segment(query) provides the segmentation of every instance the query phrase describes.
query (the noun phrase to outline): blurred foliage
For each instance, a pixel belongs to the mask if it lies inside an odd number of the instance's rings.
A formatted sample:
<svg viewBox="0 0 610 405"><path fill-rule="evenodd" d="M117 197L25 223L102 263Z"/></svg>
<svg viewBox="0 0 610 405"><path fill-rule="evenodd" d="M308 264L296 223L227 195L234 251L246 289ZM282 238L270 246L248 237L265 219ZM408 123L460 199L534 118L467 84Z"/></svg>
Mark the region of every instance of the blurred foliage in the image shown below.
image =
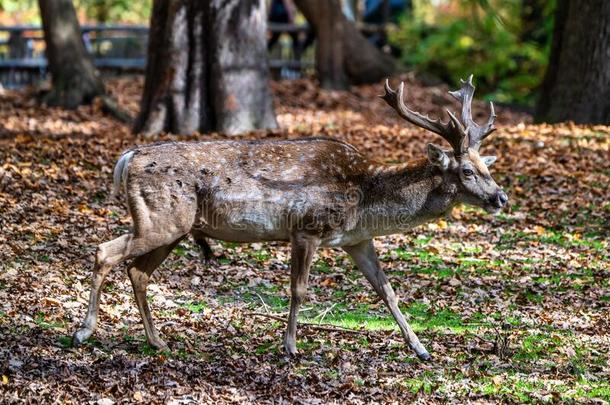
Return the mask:
<svg viewBox="0 0 610 405"><path fill-rule="evenodd" d="M413 12L402 20L397 30L389 34L393 45L402 50L402 59L407 65L415 67L417 71L433 75L454 86L459 86L459 79L474 74L479 96L499 102L534 106L536 91L543 78L548 58L552 34L554 1L524 0L472 0L434 1L434 5L429 1L420 0L414 2ZM524 12L533 4L541 6L539 21L534 21L535 29L532 33L531 13Z"/></svg>
<svg viewBox="0 0 610 405"><path fill-rule="evenodd" d="M149 20L152 4L152 0L140 0L136 1L128 0L72 0L77 12L81 23L114 23L147 24ZM0 23L7 24L40 24L40 19L37 0L0 0Z"/></svg>
<svg viewBox="0 0 610 405"><path fill-rule="evenodd" d="M27 24L40 24L40 19L38 5L36 0L0 0L0 24L4 25Z"/></svg>
<svg viewBox="0 0 610 405"><path fill-rule="evenodd" d="M102 23L118 22L125 23L133 23L148 24L152 5L152 0L140 0L136 1L128 0L74 0L75 6L80 11L84 11L87 18Z"/></svg>

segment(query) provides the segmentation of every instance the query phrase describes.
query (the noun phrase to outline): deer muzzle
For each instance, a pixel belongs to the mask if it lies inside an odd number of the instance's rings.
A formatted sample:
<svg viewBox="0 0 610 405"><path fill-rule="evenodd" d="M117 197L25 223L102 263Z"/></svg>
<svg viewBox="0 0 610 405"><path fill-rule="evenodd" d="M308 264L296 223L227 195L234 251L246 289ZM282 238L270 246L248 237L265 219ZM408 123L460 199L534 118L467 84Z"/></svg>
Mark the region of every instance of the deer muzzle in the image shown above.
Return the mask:
<svg viewBox="0 0 610 405"><path fill-rule="evenodd" d="M494 207L499 208L497 209L502 208L506 205L508 201L508 197L506 193L501 189L499 189L496 194L492 197L490 202Z"/></svg>

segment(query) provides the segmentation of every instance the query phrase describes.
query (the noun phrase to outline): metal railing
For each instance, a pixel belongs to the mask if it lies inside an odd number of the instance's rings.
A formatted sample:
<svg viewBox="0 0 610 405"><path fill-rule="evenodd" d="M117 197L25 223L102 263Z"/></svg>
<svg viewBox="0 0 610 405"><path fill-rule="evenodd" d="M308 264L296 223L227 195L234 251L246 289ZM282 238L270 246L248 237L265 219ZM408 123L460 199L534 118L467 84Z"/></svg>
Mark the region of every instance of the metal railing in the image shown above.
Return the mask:
<svg viewBox="0 0 610 405"><path fill-rule="evenodd" d="M82 25L81 29L85 45L96 67L104 73L144 72L146 64L146 52L149 30L147 26L120 25L102 25ZM36 25L18 25L16 26L0 26L0 82L4 87L13 88L36 83L45 79L47 72L47 62L44 55L45 46L42 28ZM279 52L276 46L270 53L270 68L277 77L295 77L313 66L313 53L311 52L299 59L292 53L290 44L285 41L279 41ZM306 35L309 30L308 25L279 24L269 23L269 34L280 33Z"/></svg>

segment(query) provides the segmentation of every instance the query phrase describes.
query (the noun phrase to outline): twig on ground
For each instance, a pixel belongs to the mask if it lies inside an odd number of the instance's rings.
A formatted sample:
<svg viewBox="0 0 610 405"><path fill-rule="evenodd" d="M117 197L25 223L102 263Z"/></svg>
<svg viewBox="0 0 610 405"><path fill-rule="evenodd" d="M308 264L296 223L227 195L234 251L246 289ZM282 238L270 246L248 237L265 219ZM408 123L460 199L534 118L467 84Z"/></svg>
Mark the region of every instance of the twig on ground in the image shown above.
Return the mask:
<svg viewBox="0 0 610 405"><path fill-rule="evenodd" d="M321 314L317 316L320 317L318 324L321 325L323 320L324 320L325 316L338 304L334 303L333 305L324 310L325 311Z"/></svg>

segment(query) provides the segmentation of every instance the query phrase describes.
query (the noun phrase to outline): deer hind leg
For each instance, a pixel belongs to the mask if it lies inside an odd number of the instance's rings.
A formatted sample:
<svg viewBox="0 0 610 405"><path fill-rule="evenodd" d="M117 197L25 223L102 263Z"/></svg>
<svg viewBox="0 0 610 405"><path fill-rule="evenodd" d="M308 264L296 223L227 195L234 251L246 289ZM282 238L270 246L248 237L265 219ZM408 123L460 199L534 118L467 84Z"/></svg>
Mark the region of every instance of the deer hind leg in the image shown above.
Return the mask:
<svg viewBox="0 0 610 405"><path fill-rule="evenodd" d="M132 234L127 234L110 241L99 245L97 249L95 262L92 275L92 282L87 313L85 318L79 330L76 331L73 336L73 344L77 346L83 343L93 332L97 324L101 289L105 279L111 269L116 265L120 263L128 257L130 250Z"/></svg>
<svg viewBox="0 0 610 405"><path fill-rule="evenodd" d="M315 252L321 241L316 237L305 235L296 235L292 238L291 245L291 291L290 310L287 328L284 339L284 345L285 349L289 355L296 355L296 339L297 321L299 309L307 294L308 279L311 263Z"/></svg>
<svg viewBox="0 0 610 405"><path fill-rule="evenodd" d="M344 247L344 249L352 258L358 267L390 310L392 315L398 324L404 339L415 352L420 359L425 361L430 360L430 356L415 334L398 307L398 300L391 286L387 277L381 268L374 248L373 242L370 239L354 246Z"/></svg>
<svg viewBox="0 0 610 405"><path fill-rule="evenodd" d="M156 269L165 259L182 238L167 246L160 247L150 252L138 257L133 261L128 269L128 274L132 284L136 301L143 323L148 343L155 348L161 350L168 350L166 343L159 337L159 333L154 326L152 316L147 301L146 292L150 277Z"/></svg>
<svg viewBox="0 0 610 405"><path fill-rule="evenodd" d="M165 246L180 238L180 235L176 236L167 234L162 237L135 236L132 234L127 234L113 240L99 245L96 254L96 260L93 271L92 278L92 284L87 313L81 327L73 334L73 345L78 346L91 336L97 325L101 290L106 277L112 268L117 265L128 259L146 254L161 246Z"/></svg>

